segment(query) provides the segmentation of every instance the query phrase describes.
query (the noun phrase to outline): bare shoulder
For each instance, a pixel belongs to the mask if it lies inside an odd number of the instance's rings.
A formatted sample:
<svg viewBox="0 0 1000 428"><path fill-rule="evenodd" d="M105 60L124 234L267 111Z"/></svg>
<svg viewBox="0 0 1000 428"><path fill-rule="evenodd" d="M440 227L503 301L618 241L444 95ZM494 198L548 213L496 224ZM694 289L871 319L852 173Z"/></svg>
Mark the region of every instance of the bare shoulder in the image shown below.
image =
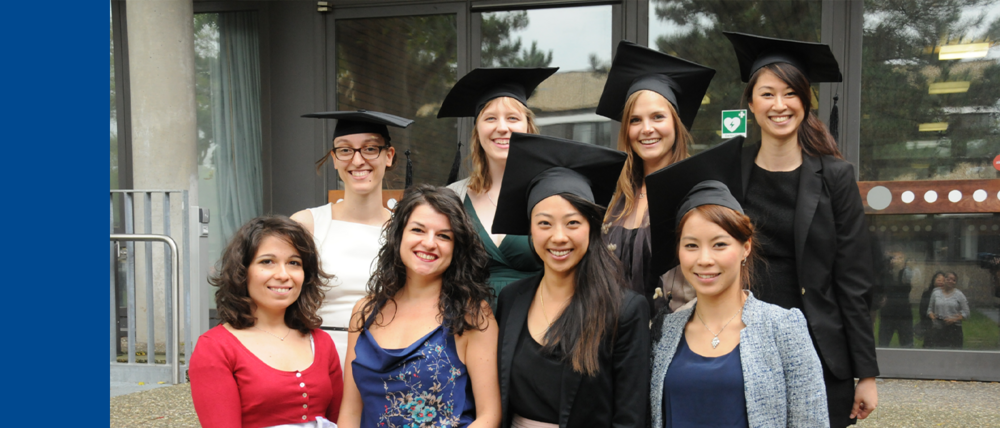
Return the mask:
<svg viewBox="0 0 1000 428"><path fill-rule="evenodd" d="M314 232L314 222L312 213L308 209L295 212L290 218L295 221L302 225L305 230L311 234Z"/></svg>

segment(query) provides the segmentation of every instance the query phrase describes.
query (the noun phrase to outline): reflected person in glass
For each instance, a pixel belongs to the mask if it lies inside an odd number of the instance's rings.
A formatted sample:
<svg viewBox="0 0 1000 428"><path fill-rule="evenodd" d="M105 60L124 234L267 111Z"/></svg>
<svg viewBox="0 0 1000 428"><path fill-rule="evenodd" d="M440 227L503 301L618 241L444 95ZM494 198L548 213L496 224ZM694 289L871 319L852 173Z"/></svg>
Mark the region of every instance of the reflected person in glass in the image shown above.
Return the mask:
<svg viewBox="0 0 1000 428"><path fill-rule="evenodd" d="M930 305L930 297L934 290L944 287L945 282L948 280L946 274L941 271L937 271L932 277L929 285L922 293L918 308L918 314L920 319L915 329L915 334L919 337L923 339L923 348L934 348L933 338L930 332L932 325L932 321L928 314L928 309Z"/></svg>
<svg viewBox="0 0 1000 428"><path fill-rule="evenodd" d="M824 370L831 427L844 427L868 416L878 404L875 376L879 374L870 314L870 297L875 273L863 207L853 165L844 160L833 137L813 111L810 83L842 81L839 66L828 45L725 32L734 48L745 87L743 99L761 130L761 143L745 146L741 158L743 208L757 227L762 256L768 262L754 267L761 275L759 299L786 308L799 308L804 314Z"/></svg>
<svg viewBox="0 0 1000 428"><path fill-rule="evenodd" d="M664 274L650 263L649 217L647 207L645 176L687 157L692 138L687 129L692 125L715 70L622 40L618 46L596 113L620 122L617 149L626 153L627 160L617 181L617 189L609 205L603 229L606 243L623 264L624 272L632 290L644 296L649 304L651 313L668 304L672 311L693 298L694 290L675 269Z"/></svg>
<svg viewBox="0 0 1000 428"><path fill-rule="evenodd" d="M880 318L878 347L889 347L894 334L898 336L898 347L913 347L913 318L910 297L915 270L908 265L908 261L902 251L891 251L889 255L889 274L884 285L885 292L879 313Z"/></svg>
<svg viewBox="0 0 1000 428"><path fill-rule="evenodd" d="M958 279L954 272L947 272L946 280L941 288L936 289L932 292L926 315L932 320L932 326L930 334L934 348L963 349L964 335L961 321L970 317L970 312L968 301L964 293L956 288Z"/></svg>
<svg viewBox="0 0 1000 428"><path fill-rule="evenodd" d="M508 283L534 275L542 268L534 258L526 236L495 234L493 230L497 203L506 169L510 137L513 132L537 134L538 129L534 122L534 114L527 106L527 99L541 82L556 72L557 68L477 68L459 80L447 95L437 117L474 117L475 125L470 140L471 173L468 178L451 183L448 187L456 192L476 227L477 232L491 258L488 281L497 296Z"/></svg>
<svg viewBox="0 0 1000 428"><path fill-rule="evenodd" d="M391 219L391 212L383 206L382 187L386 170L393 166L395 153L387 127L404 128L412 124L412 120L380 112L360 110L306 114L302 117L337 120L333 135L333 148L317 162L317 174L325 162L332 161L340 179L344 184L344 198L339 201L300 211L290 216L313 235L320 253L323 269L336 275L338 280L333 281L319 312L323 319L323 328L329 331L343 360L346 356L348 340L347 329L354 304L363 297L381 246L379 241L384 226Z"/></svg>
<svg viewBox="0 0 1000 428"><path fill-rule="evenodd" d="M355 305L351 323L343 402L338 426L345 428L388 426L494 428L500 423L500 405L496 366L497 326L489 304L491 294L485 279L488 257L456 195L449 188L417 185L406 190L384 235L384 244L380 249L377 268L368 285L369 294Z"/></svg>

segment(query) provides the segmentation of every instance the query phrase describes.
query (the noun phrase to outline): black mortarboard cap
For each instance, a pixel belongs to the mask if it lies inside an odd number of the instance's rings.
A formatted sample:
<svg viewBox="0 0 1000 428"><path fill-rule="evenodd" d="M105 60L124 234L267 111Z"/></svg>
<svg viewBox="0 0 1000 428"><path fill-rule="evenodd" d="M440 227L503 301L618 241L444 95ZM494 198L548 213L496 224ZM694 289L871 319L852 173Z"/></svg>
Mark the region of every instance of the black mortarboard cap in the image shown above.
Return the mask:
<svg viewBox="0 0 1000 428"><path fill-rule="evenodd" d="M624 108L629 96L640 90L651 90L666 98L674 107L686 129L691 128L708 87L715 74L715 70L692 62L669 55L624 40L619 43L596 113L616 121L621 120Z"/></svg>
<svg viewBox="0 0 1000 428"><path fill-rule="evenodd" d="M437 118L452 117L477 117L482 108L491 100L500 97L510 97L515 99L525 106L531 94L540 83L557 71L559 67L517 68L476 68L461 78L447 94L438 113Z"/></svg>
<svg viewBox="0 0 1000 428"><path fill-rule="evenodd" d="M362 110L354 111L337 111L306 114L302 116L307 118L336 119L337 123L333 135L333 139L346 135L365 133L373 133L382 135L388 145L390 138L387 126L406 128L415 121L386 113Z"/></svg>
<svg viewBox="0 0 1000 428"><path fill-rule="evenodd" d="M679 212L682 207L694 203L700 204L701 200L690 201L688 193L700 183L712 180L738 192L742 188L741 165L741 154L744 137L736 137L689 158L682 160L645 177L650 226L651 254L654 275L661 275L678 264L676 252L676 228L678 219L693 206L686 208L683 214ZM738 206L742 198L732 195L731 202ZM720 198L717 204L725 206L728 202ZM702 195L711 199L711 193Z"/></svg>
<svg viewBox="0 0 1000 428"><path fill-rule="evenodd" d="M601 206L606 206L614 193L618 178L627 156L622 152L604 147L554 137L512 132L506 166L491 233L502 234L527 235L530 230L529 211L540 201L550 196L562 193L570 193L581 197Z"/></svg>
<svg viewBox="0 0 1000 428"><path fill-rule="evenodd" d="M742 82L749 82L750 77L763 66L778 62L788 63L801 70L812 83L829 82L842 82L842 77L838 63L829 46L825 44L773 38L734 32L723 32L732 44L739 62L741 78Z"/></svg>

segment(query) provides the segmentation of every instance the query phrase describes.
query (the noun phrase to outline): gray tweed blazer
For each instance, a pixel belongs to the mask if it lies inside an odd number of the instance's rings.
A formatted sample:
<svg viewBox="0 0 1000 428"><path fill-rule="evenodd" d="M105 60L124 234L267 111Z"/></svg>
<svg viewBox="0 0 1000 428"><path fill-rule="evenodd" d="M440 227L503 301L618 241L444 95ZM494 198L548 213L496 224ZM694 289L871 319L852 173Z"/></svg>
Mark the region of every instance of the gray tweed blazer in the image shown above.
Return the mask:
<svg viewBox="0 0 1000 428"><path fill-rule="evenodd" d="M819 359L810 338L804 316L798 309L787 310L755 299L751 293L747 299L741 319L746 326L740 333L740 355L745 387L746 410L750 427L829 427L829 421L824 380ZM694 306L659 318L653 321L652 365L650 398L652 427L663 427L663 390L665 375L677 349L686 324L693 314ZM742 409L718 409L722 411L739 411Z"/></svg>

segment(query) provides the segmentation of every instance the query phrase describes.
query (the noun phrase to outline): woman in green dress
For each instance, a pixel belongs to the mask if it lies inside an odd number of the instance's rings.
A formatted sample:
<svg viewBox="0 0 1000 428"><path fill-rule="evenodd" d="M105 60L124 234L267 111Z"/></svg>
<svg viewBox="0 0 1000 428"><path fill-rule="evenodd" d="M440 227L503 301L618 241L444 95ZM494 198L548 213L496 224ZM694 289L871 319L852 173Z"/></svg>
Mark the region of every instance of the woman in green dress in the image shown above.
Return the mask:
<svg viewBox="0 0 1000 428"><path fill-rule="evenodd" d="M527 236L492 234L496 206L505 170L511 132L538 134L538 130L534 123L534 115L526 106L526 100L540 83L555 72L558 68L477 68L458 81L446 97L437 117L475 117L475 126L470 139L470 176L449 185L458 195L471 218L484 245L491 257L488 282L496 294L507 284L533 275L541 271L541 266L534 256Z"/></svg>

